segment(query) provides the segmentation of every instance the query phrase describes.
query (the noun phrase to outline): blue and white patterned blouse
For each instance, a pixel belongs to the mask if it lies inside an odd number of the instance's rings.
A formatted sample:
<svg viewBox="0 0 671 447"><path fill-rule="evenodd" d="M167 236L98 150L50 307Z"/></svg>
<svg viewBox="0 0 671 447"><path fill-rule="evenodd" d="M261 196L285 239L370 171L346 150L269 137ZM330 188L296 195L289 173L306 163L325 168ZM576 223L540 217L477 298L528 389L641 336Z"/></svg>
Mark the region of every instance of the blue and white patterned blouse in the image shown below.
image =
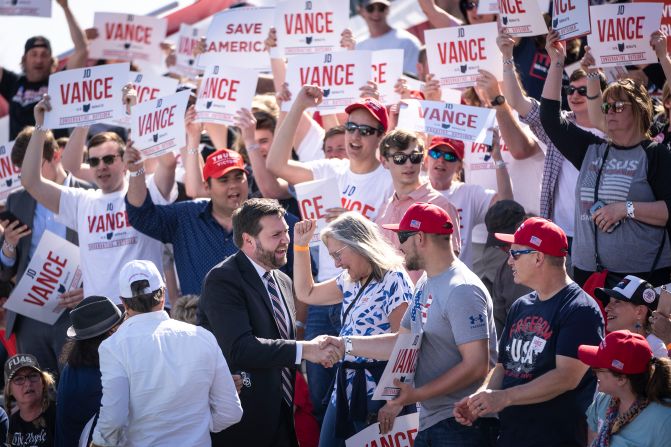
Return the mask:
<svg viewBox="0 0 671 447"><path fill-rule="evenodd" d="M365 336L389 333L391 328L389 316L399 305L411 302L413 291L412 282L404 269L388 270L381 281L372 280L352 308L347 317L342 323L341 336ZM342 272L336 279L336 283L343 295L341 319L344 317L344 313L356 296L362 284L358 282L351 282L346 272ZM368 396L372 397L376 384L371 374L366 371L367 392ZM346 355L344 361L361 363L375 361L367 358ZM351 387L355 372L348 369L347 374L347 395L351 397ZM331 398L335 404L335 389Z"/></svg>

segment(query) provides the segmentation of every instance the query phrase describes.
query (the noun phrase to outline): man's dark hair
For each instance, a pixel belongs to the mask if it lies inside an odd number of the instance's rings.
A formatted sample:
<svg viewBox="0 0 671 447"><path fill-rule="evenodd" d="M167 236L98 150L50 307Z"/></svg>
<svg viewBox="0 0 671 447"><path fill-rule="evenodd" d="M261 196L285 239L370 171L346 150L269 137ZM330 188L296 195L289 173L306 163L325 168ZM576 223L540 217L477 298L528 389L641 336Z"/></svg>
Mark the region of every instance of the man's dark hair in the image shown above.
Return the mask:
<svg viewBox="0 0 671 447"><path fill-rule="evenodd" d="M133 296L129 298L125 297L120 297L125 307L139 313L144 313L151 312L154 307L159 304L164 295L164 289L162 288L149 292L145 292L149 287L149 282L145 279L134 281L130 285Z"/></svg>
<svg viewBox="0 0 671 447"><path fill-rule="evenodd" d="M88 145L89 148L96 147L101 145L107 142L114 142L118 144L119 148L119 154L122 155L125 149L125 143L119 135L114 132L102 132L95 135L89 140Z"/></svg>
<svg viewBox="0 0 671 447"><path fill-rule="evenodd" d="M587 77L587 73L583 68L578 68L572 72L569 78L569 82L573 82ZM607 79L603 73L599 71L599 78L601 91L604 91L608 85Z"/></svg>
<svg viewBox="0 0 671 447"><path fill-rule="evenodd" d="M29 141L32 136L35 129L33 126L27 126L17 135L12 149L11 160L14 165L20 168L23 162ZM58 150L58 146L54 137L51 131L45 133L45 142L44 140L42 159L52 162L55 151Z"/></svg>
<svg viewBox="0 0 671 447"><path fill-rule="evenodd" d="M268 130L274 134L277 123L276 117L270 113L266 111L257 109L253 113L256 120L256 130Z"/></svg>
<svg viewBox="0 0 671 447"><path fill-rule="evenodd" d="M243 239L242 234L246 233L255 238L262 229L260 222L261 218L268 216L276 216L283 217L285 213L285 209L281 206L277 200L264 198L253 198L244 202L242 206L235 210L232 215L232 222L234 237L234 243L238 248L242 248L243 244Z"/></svg>
<svg viewBox="0 0 671 447"><path fill-rule="evenodd" d="M326 148L325 145L327 140L332 137L337 135L341 135L346 133L345 127L343 125L339 125L330 128L325 132L323 140L323 144L322 148L323 152Z"/></svg>

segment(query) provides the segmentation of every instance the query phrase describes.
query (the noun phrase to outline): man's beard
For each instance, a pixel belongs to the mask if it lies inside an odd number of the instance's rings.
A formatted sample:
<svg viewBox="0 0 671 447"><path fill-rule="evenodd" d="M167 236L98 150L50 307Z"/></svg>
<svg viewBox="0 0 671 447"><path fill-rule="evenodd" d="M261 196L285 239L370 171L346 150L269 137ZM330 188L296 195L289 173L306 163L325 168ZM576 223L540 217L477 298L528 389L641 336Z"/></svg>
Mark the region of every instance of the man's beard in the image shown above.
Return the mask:
<svg viewBox="0 0 671 447"><path fill-rule="evenodd" d="M406 270L410 271L423 270L424 268L423 264L421 260L417 254L411 254L413 255L406 254L405 260L405 264Z"/></svg>
<svg viewBox="0 0 671 447"><path fill-rule="evenodd" d="M257 245L255 250L254 255L259 262L260 263L267 266L272 266L274 269L283 267L287 262L287 258L286 255L281 259L278 260L274 250L267 250L263 248L257 239Z"/></svg>

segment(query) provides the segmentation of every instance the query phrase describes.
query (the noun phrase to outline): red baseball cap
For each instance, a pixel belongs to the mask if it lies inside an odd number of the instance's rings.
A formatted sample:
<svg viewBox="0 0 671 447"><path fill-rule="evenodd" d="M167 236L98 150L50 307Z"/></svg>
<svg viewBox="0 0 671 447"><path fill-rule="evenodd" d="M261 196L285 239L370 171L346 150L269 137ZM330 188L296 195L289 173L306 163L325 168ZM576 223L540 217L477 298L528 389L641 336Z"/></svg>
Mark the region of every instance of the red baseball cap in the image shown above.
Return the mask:
<svg viewBox="0 0 671 447"><path fill-rule="evenodd" d="M463 141L449 138L445 137L433 136L430 143L429 150L431 150L443 146L447 147L448 151L452 152L460 159L458 160L463 160L465 155L465 149Z"/></svg>
<svg viewBox="0 0 671 447"><path fill-rule="evenodd" d="M645 337L641 335L633 333L627 330L621 330L609 333L599 346L581 345L578 349L578 358L584 363L591 367L608 369L614 372L622 374L639 374L647 371L649 363L653 356L652 351Z"/></svg>
<svg viewBox="0 0 671 447"><path fill-rule="evenodd" d="M389 120L387 111L383 104L373 98L367 97L365 98L360 98L355 102L346 107L345 112L350 115L355 109L365 109L380 123L385 133L387 131Z"/></svg>
<svg viewBox="0 0 671 447"><path fill-rule="evenodd" d="M203 176L204 180L208 180L210 178L218 178L223 176L233 170L241 170L246 172L243 158L238 152L227 149L220 149L209 155L203 168Z"/></svg>
<svg viewBox="0 0 671 447"><path fill-rule="evenodd" d="M383 224L382 227L396 232L401 231L421 231L425 233L436 234L453 234L453 224L447 212L442 208L431 203L417 202L409 207L402 218L400 223L396 224Z"/></svg>
<svg viewBox="0 0 671 447"><path fill-rule="evenodd" d="M566 235L562 229L552 222L546 219L538 217L533 217L525 220L515 232L514 234L495 233L496 239L509 244L516 244L530 247L538 251L551 256L562 257L566 256L568 252L568 243Z"/></svg>

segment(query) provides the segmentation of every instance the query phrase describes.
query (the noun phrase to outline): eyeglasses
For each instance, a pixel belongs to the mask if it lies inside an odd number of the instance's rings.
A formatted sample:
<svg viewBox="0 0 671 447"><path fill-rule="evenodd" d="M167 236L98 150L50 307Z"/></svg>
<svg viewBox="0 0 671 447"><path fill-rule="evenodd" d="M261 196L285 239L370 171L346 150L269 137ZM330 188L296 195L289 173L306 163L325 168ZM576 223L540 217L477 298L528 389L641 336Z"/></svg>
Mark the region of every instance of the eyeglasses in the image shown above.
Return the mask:
<svg viewBox="0 0 671 447"><path fill-rule="evenodd" d="M347 245L346 245L334 252L329 254L333 259L335 262L340 263L341 261L341 253L346 247L347 249Z"/></svg>
<svg viewBox="0 0 671 447"><path fill-rule="evenodd" d="M402 153L398 152L385 158L391 158L394 164L399 165L404 165L408 159L409 159L412 164L418 164L422 162L424 154L421 152L413 152L409 154Z"/></svg>
<svg viewBox="0 0 671 447"><path fill-rule="evenodd" d="M608 114L610 110L612 110L616 113L620 113L624 110L624 106L629 104L630 106L631 102L625 101L616 101L614 102L604 102L601 107L602 111L604 114Z"/></svg>
<svg viewBox="0 0 671 447"><path fill-rule="evenodd" d="M465 1L463 3L466 10L472 10L477 8L478 7L478 3L473 1Z"/></svg>
<svg viewBox="0 0 671 447"><path fill-rule="evenodd" d="M357 124L353 122L345 122L345 128L348 133L353 134L357 129L361 136L365 137L382 132L382 128L377 128L370 126L361 124Z"/></svg>
<svg viewBox="0 0 671 447"><path fill-rule="evenodd" d="M438 160L442 157L445 161L450 162L454 162L458 161L458 158L454 153L450 152L444 152L439 150L433 149L432 149L428 151L429 156L434 159Z"/></svg>
<svg viewBox="0 0 671 447"><path fill-rule="evenodd" d="M404 244L409 238L418 233L417 231L398 231L397 234L398 239L400 244Z"/></svg>
<svg viewBox="0 0 671 447"><path fill-rule="evenodd" d="M88 158L88 162L89 166L93 168L97 167L100 163L101 159L103 161L106 166L112 165L117 157L122 157L118 154L114 154L116 155L106 155L102 157L90 157Z"/></svg>
<svg viewBox="0 0 671 447"><path fill-rule="evenodd" d="M530 249L526 249L518 250L510 249L508 252L511 257L515 260L518 260L521 255L533 253L538 252L537 250Z"/></svg>
<svg viewBox="0 0 671 447"><path fill-rule="evenodd" d="M41 380L41 374L37 372L31 372L30 374L26 375L19 375L15 376L11 379L12 383L17 384L15 385L21 386L28 380L32 383L36 383Z"/></svg>
<svg viewBox="0 0 671 447"><path fill-rule="evenodd" d="M577 92L580 96L587 96L587 86L577 87L572 86L568 86L564 88L567 96L570 96Z"/></svg>
<svg viewBox="0 0 671 447"><path fill-rule="evenodd" d="M365 7L366 11L370 14L374 13L376 11L382 13L386 11L387 7L385 4L377 3L373 3L375 4L370 4Z"/></svg>

